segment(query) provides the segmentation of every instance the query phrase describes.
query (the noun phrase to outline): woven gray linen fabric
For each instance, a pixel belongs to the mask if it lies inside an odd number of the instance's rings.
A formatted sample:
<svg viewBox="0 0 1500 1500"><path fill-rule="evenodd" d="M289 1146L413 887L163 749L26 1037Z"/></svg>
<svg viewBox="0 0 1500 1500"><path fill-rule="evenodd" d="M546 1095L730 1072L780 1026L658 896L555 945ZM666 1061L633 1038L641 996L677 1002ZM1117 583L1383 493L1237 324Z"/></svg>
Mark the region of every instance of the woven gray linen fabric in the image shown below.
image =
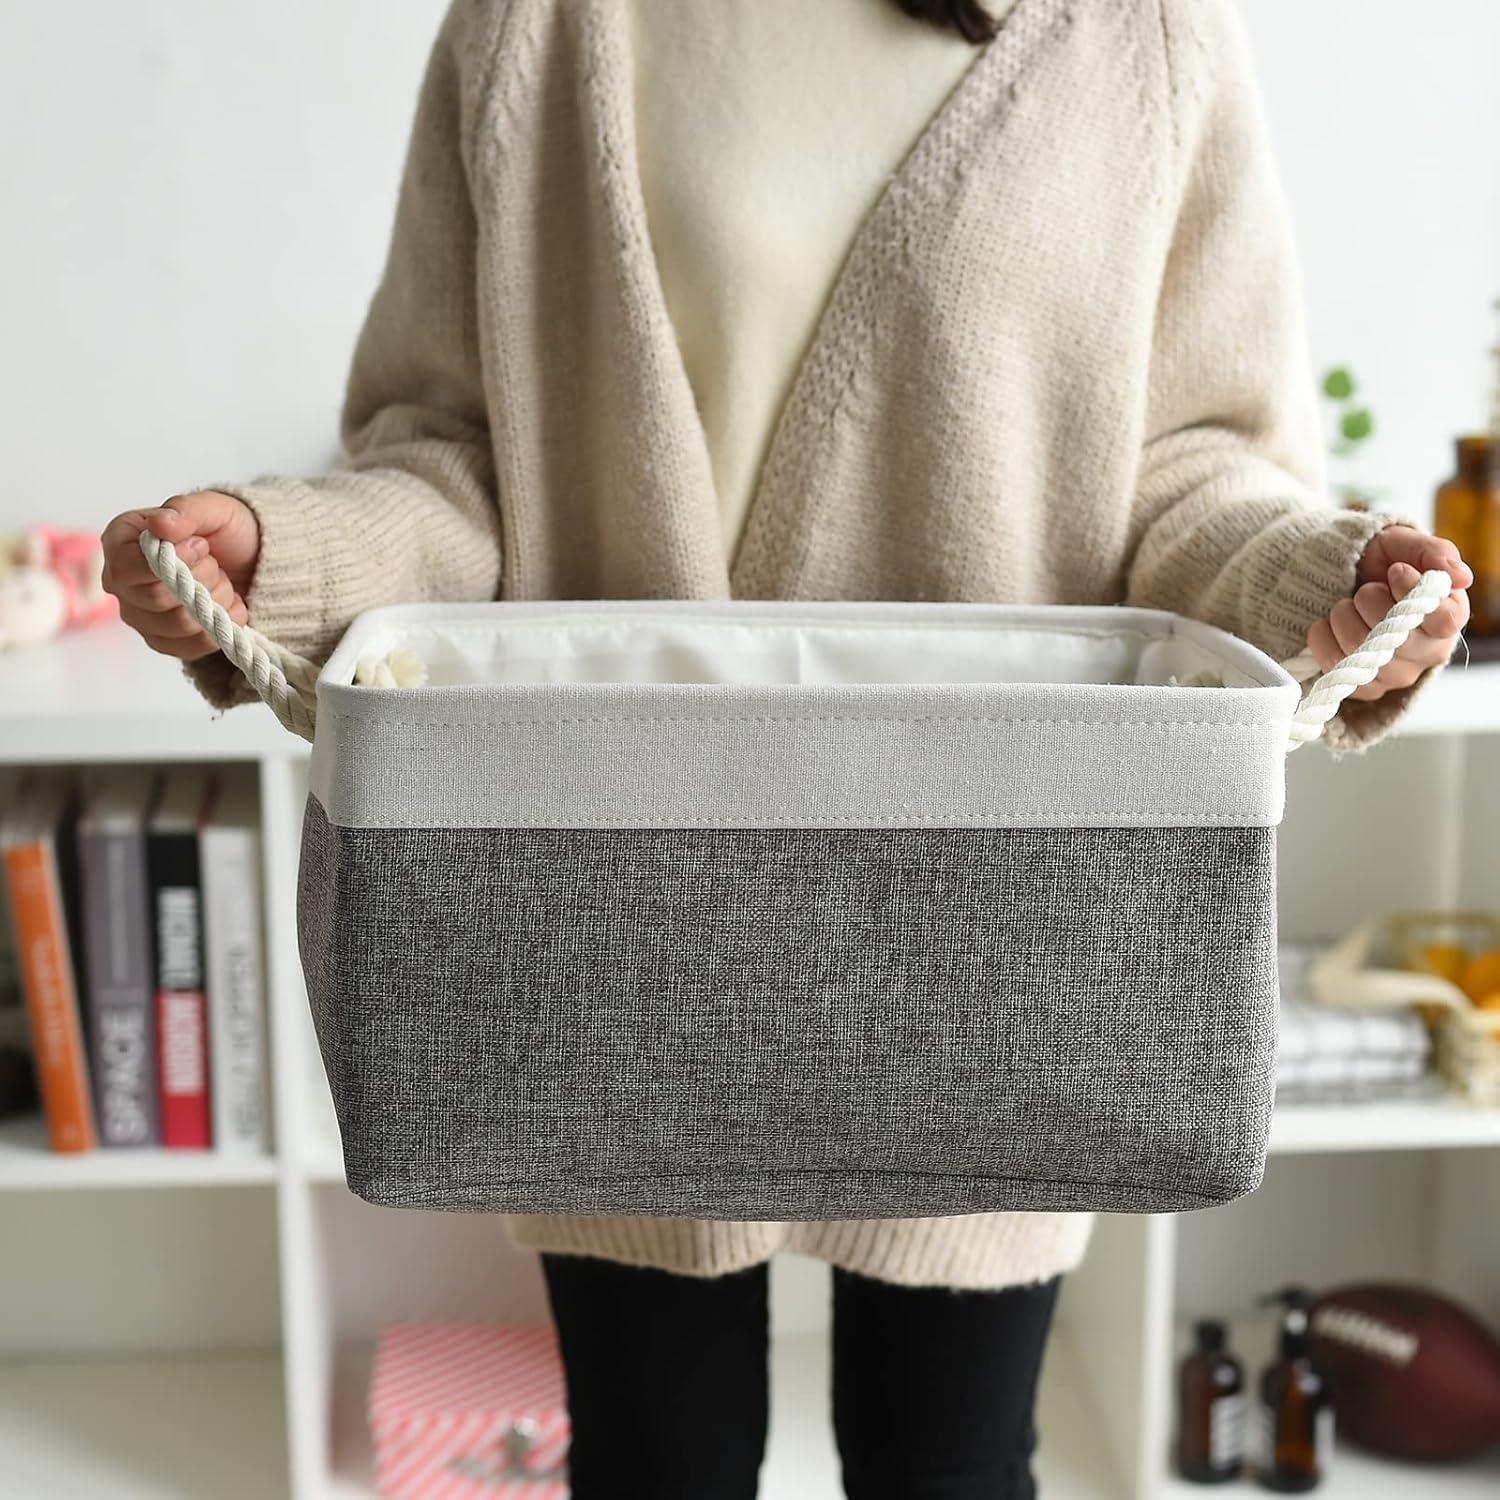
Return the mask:
<svg viewBox="0 0 1500 1500"><path fill-rule="evenodd" d="M1263 1169L1275 1051L1274 828L353 828L336 826L308 795L298 890L299 946L353 1190L375 1203L482 1210L786 1220L929 1216L1009 1209L1159 1211L1206 1207L1253 1189Z"/></svg>

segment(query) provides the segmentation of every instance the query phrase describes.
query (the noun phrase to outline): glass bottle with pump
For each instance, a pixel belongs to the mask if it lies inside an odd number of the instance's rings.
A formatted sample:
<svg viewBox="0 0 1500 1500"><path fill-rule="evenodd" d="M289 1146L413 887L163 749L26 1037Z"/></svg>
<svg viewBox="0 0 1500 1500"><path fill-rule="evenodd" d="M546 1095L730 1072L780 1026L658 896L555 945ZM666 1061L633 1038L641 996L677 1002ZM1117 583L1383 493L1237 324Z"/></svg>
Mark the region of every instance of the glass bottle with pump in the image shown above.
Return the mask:
<svg viewBox="0 0 1500 1500"><path fill-rule="evenodd" d="M1178 1389L1179 1402L1176 1459L1177 1472L1187 1481L1208 1485L1230 1482L1240 1475L1243 1464L1245 1410L1243 1369L1228 1349L1225 1324L1215 1321L1201 1321L1195 1325L1195 1347L1180 1365Z"/></svg>
<svg viewBox="0 0 1500 1500"><path fill-rule="evenodd" d="M1265 1369L1259 1385L1257 1412L1256 1477L1261 1487L1280 1493L1305 1493L1318 1487L1326 1472L1333 1441L1333 1415L1324 1383L1311 1362L1309 1346L1311 1295L1303 1288L1291 1287L1262 1300L1282 1307L1278 1358Z"/></svg>

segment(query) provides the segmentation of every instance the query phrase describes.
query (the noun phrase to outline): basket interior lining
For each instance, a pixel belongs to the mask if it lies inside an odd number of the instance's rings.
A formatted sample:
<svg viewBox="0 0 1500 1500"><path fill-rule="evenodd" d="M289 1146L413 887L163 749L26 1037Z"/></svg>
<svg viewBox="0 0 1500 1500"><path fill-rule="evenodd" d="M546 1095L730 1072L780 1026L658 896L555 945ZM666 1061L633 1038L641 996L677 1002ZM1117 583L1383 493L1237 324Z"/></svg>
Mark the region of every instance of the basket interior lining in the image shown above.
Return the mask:
<svg viewBox="0 0 1500 1500"><path fill-rule="evenodd" d="M1166 685L1203 677L1187 685L1257 687L1267 683L1192 636L1171 631L1054 629L1028 626L1013 627L859 623L849 625L634 618L513 620L503 625L452 622L384 626L359 643L360 656L407 648L424 660L431 687L465 684L622 683L805 684L864 683L1012 683Z"/></svg>

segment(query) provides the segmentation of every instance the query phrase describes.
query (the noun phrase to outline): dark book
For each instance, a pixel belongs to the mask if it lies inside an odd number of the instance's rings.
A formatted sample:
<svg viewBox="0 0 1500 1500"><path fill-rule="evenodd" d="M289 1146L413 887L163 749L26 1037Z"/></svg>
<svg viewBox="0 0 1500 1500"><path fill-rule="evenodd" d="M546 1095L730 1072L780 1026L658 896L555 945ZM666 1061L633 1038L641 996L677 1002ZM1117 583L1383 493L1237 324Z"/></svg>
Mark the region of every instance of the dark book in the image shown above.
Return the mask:
<svg viewBox="0 0 1500 1500"><path fill-rule="evenodd" d="M159 1119L162 1145L169 1148L202 1149L212 1146L208 1020L204 967L203 906L198 834L210 810L216 784L208 772L186 767L165 772L161 794L148 821L147 858L153 937Z"/></svg>
<svg viewBox="0 0 1500 1500"><path fill-rule="evenodd" d="M78 828L79 916L85 960L90 1069L99 1141L105 1147L140 1147L160 1144L153 940L146 853L146 822L161 778L152 770L132 767L103 769L85 776Z"/></svg>
<svg viewBox="0 0 1500 1500"><path fill-rule="evenodd" d="M25 1022L22 1008L23 996L18 952L16 946L9 900L4 898L4 884L0 881L0 1045L18 1045L25 1035ZM0 767L0 825L2 825L20 780L20 773L12 767Z"/></svg>

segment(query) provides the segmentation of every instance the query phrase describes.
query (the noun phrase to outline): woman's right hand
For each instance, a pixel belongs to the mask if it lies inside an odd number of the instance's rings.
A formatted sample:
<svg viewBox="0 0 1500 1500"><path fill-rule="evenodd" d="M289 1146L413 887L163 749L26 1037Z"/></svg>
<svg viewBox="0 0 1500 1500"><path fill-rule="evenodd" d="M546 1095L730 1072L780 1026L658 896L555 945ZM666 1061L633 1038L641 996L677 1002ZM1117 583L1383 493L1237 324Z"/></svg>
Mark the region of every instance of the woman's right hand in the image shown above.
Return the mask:
<svg viewBox="0 0 1500 1500"><path fill-rule="evenodd" d="M127 511L115 517L102 532L104 588L119 600L122 620L136 630L154 651L192 661L217 651L218 646L155 576L140 549L139 536L145 530L174 545L178 554L238 624L246 623L249 615L244 601L254 575L260 547L259 524L253 511L239 499L213 490L172 497L159 507Z"/></svg>

